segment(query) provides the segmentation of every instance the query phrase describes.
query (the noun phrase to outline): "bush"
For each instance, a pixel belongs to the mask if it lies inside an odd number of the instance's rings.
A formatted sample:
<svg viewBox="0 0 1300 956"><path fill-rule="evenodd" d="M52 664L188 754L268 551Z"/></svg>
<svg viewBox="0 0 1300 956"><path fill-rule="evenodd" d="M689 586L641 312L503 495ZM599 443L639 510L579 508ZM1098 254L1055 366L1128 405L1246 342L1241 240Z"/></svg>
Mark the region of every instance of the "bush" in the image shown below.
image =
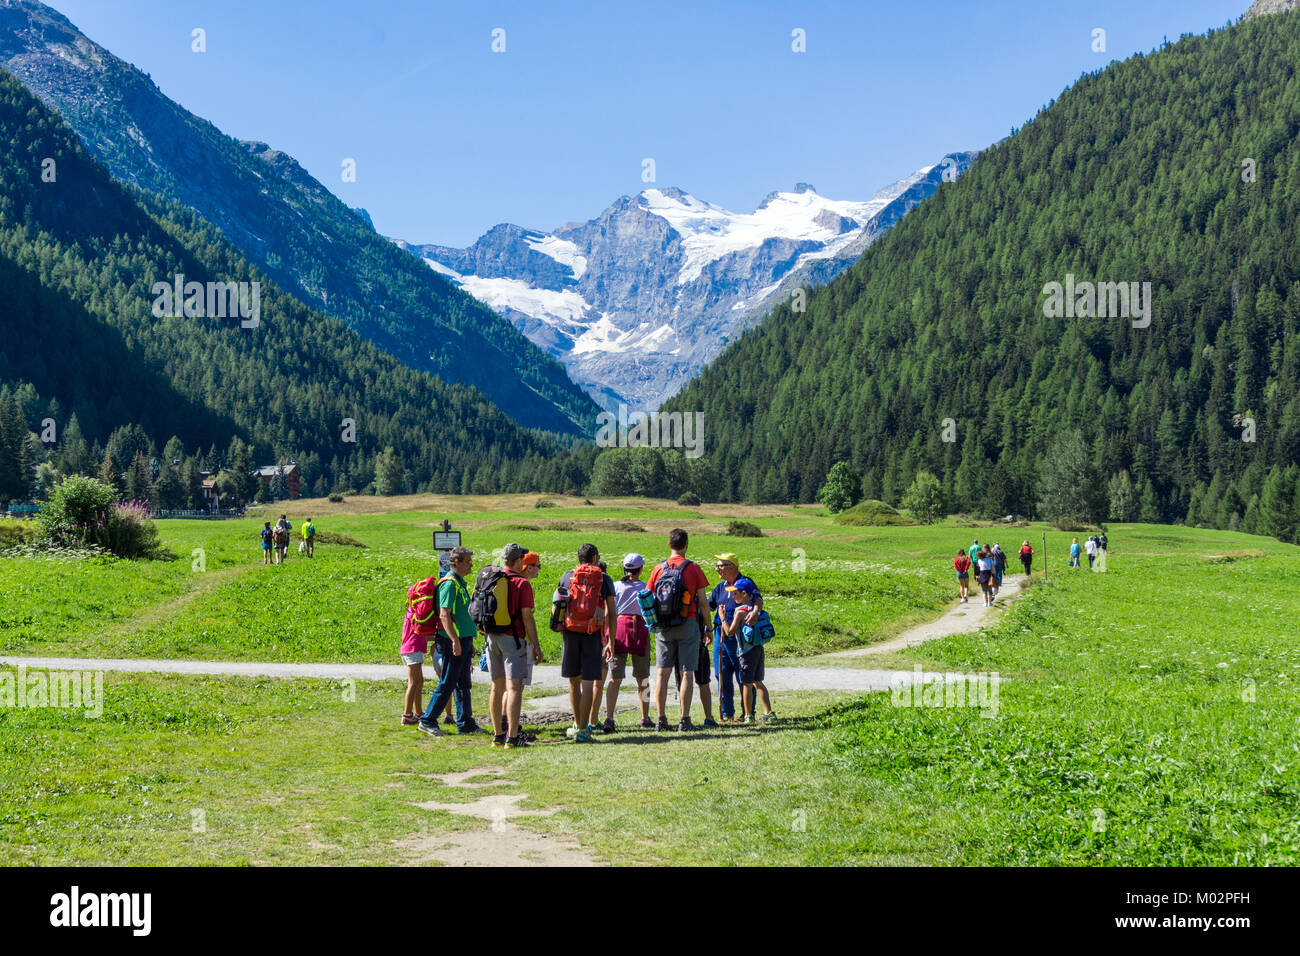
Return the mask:
<svg viewBox="0 0 1300 956"><path fill-rule="evenodd" d="M688 491L682 494L677 500L677 504L692 507L698 506L703 503L697 494Z"/></svg>
<svg viewBox="0 0 1300 956"><path fill-rule="evenodd" d="M556 503L552 500L546 499L538 499L535 503L534 507L537 509L548 508L552 508L556 507Z"/></svg>
<svg viewBox="0 0 1300 956"><path fill-rule="evenodd" d="M368 547L357 539L348 535L327 531L317 531L315 538L317 544L321 544L342 545L363 548Z"/></svg>
<svg viewBox="0 0 1300 956"><path fill-rule="evenodd" d="M737 520L734 520L728 523L725 534L729 536L744 537L762 537L763 533L759 527L751 523Z"/></svg>
<svg viewBox="0 0 1300 956"><path fill-rule="evenodd" d="M869 499L835 515L832 519L836 524L851 526L904 526L916 523L887 504L879 500Z"/></svg>
<svg viewBox="0 0 1300 956"><path fill-rule="evenodd" d="M92 478L70 476L53 488L49 502L37 516L37 544L53 548L101 548L123 558L158 558L166 556L155 525L142 502L119 503L111 486Z"/></svg>
<svg viewBox="0 0 1300 956"><path fill-rule="evenodd" d="M28 522L4 518L0 518L0 548L8 548L21 547L32 543L35 537L35 527Z"/></svg>
<svg viewBox="0 0 1300 956"><path fill-rule="evenodd" d="M332 493L328 496L328 500L333 503L341 503L345 501L344 495L337 493Z"/></svg>

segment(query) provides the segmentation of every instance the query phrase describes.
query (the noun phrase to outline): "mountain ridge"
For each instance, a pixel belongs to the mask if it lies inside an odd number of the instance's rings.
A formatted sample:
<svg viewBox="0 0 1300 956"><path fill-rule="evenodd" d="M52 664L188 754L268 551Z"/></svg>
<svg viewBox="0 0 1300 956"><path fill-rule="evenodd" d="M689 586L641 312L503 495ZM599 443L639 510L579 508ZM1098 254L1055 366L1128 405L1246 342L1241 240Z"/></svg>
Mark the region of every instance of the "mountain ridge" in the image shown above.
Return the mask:
<svg viewBox="0 0 1300 956"><path fill-rule="evenodd" d="M823 283L850 265L876 238L937 189L944 178L956 179L978 154L958 151L889 185L864 202L824 198L808 182L768 193L750 213L738 213L700 199L678 186L652 186L635 195L618 197L590 221L569 223L550 232L501 222L466 248L393 241L512 321L531 341L564 363L570 375L609 409L623 402L637 408L655 408L704 366L724 345L802 285Z"/></svg>
<svg viewBox="0 0 1300 956"><path fill-rule="evenodd" d="M0 0L0 61L69 123L86 145L118 179L193 207L289 292L308 304L336 317L412 367L477 387L525 426L572 434L586 434L597 409L583 391L569 380L562 367L495 314L428 269L419 269L286 153L258 141L238 141L166 97L149 76L84 36L66 17L34 0Z"/></svg>

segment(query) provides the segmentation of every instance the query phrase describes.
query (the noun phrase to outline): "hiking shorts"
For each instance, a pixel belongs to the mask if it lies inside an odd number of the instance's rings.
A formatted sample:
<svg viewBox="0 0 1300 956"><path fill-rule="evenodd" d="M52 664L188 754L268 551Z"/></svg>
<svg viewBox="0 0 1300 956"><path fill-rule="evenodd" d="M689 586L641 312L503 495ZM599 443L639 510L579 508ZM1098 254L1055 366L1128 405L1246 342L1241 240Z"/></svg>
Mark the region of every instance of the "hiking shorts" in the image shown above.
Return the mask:
<svg viewBox="0 0 1300 956"><path fill-rule="evenodd" d="M626 678L626 665L628 657L631 656L633 676L638 681L649 678L650 666L650 658L648 654L641 655L616 652L610 666L609 678L620 682Z"/></svg>
<svg viewBox="0 0 1300 956"><path fill-rule="evenodd" d="M415 652L401 654L402 663L408 666L423 664L425 654L416 650Z"/></svg>
<svg viewBox="0 0 1300 956"><path fill-rule="evenodd" d="M562 637L561 676L565 678L579 678L585 681L598 681L602 679L603 662L601 637L599 633L586 634L565 629L561 633Z"/></svg>
<svg viewBox="0 0 1300 956"><path fill-rule="evenodd" d="M656 637L657 665L659 670L674 669L681 666L693 672L699 668L700 646L700 633L697 619L690 619L680 625L673 627L663 627Z"/></svg>
<svg viewBox="0 0 1300 956"><path fill-rule="evenodd" d="M740 683L745 684L751 684L765 680L765 645L757 645L750 650L740 655Z"/></svg>
<svg viewBox="0 0 1300 956"><path fill-rule="evenodd" d="M489 675L492 680L502 679L523 681L528 678L529 657L527 653L528 642L511 634L487 634L487 645L489 669Z"/></svg>

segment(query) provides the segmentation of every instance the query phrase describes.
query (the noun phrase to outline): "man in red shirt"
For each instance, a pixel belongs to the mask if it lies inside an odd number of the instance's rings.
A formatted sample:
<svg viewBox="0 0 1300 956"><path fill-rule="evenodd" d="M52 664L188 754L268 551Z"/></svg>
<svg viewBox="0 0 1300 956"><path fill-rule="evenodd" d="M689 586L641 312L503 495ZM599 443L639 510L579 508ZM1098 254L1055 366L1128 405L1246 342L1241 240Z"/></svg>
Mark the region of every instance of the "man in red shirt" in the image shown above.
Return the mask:
<svg viewBox="0 0 1300 956"><path fill-rule="evenodd" d="M516 543L509 543L503 551L502 560L507 579L507 608L510 618L509 628L501 633L489 633L486 638L492 688L490 698L490 716L494 731L502 728L504 715L507 733L494 735L493 746L505 746L508 750L528 745L520 737L520 717L524 681L528 676L529 659L526 648L531 645L535 662L544 661L537 635L533 614L534 596L531 584L523 574L524 560L527 550Z"/></svg>
<svg viewBox="0 0 1300 956"><path fill-rule="evenodd" d="M694 730L690 717L690 710L695 684L695 672L699 665L701 633L696 609L707 606L708 579L702 569L684 556L689 542L687 532L679 528L671 531L669 537L670 557L655 567L648 581L649 590L656 594L656 609L660 616L661 628L656 637L657 671L657 732L670 729L665 716L668 680L680 662L683 673L680 691L681 715L678 731ZM668 616L659 606L661 591L657 586L668 568L681 576L680 603ZM680 618L682 623L669 625L668 620Z"/></svg>

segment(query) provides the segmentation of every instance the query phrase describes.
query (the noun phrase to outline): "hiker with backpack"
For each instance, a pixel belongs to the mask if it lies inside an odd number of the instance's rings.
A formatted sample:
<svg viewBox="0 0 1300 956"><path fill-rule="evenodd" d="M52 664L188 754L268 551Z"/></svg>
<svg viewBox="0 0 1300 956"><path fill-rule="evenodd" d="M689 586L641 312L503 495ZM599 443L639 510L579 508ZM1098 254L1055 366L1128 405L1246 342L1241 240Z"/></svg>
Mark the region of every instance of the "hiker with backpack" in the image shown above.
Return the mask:
<svg viewBox="0 0 1300 956"><path fill-rule="evenodd" d="M272 550L274 533L272 529L269 521L266 521L260 533L263 562L264 566L269 565L274 563Z"/></svg>
<svg viewBox="0 0 1300 956"><path fill-rule="evenodd" d="M411 726L420 723L423 708L422 697L424 679L423 674L423 661L428 648L426 634L417 633L414 622L415 610L410 601L411 591L415 591L420 585L415 585L408 592L408 605L403 622L399 654L408 672L408 681L404 699L404 709L401 719L402 726Z"/></svg>
<svg viewBox="0 0 1300 956"><path fill-rule="evenodd" d="M992 546L991 551L991 556L993 559L993 597L996 598L1000 590L1006 566L1006 557L999 544L995 542Z"/></svg>
<svg viewBox="0 0 1300 956"><path fill-rule="evenodd" d="M465 579L472 571L472 551L463 547L456 547L450 551L450 572L437 581L436 604L438 621L435 642L443 658L443 669L440 681L419 723L420 730L434 737L444 736L437 719L454 695L456 706L456 722L459 734L484 733L474 719L471 700L471 673L474 651L473 640L477 627L469 612L470 594Z"/></svg>
<svg viewBox="0 0 1300 956"><path fill-rule="evenodd" d="M746 624L754 623L762 606L762 596L754 582L739 573L737 556L731 552L715 555L715 569L721 579L709 595L708 606L714 612L713 623L714 646L713 667L719 681L719 710L721 719L736 722L733 694L742 687L740 680L740 656L736 633L724 633L724 626L730 623L737 610L736 595L727 589L733 586L748 596L747 604L751 607Z"/></svg>
<svg viewBox="0 0 1300 956"><path fill-rule="evenodd" d="M301 530L301 534L305 548L305 553L308 558L314 557L314 540L316 532L312 519L309 517L306 521Z"/></svg>
<svg viewBox="0 0 1300 956"><path fill-rule="evenodd" d="M1078 569L1080 565L1080 547L1077 536L1072 541L1069 551L1070 558L1069 563L1070 568Z"/></svg>
<svg viewBox="0 0 1300 956"><path fill-rule="evenodd" d="M641 713L641 728L650 728L654 726L649 717L649 677L650 669L649 640L650 634L642 614L638 594L646 588L640 577L644 564L644 557L638 553L628 553L621 562L625 575L614 583L614 598L616 618L609 664L609 682L606 692L606 719L601 729L609 733L614 727L614 715L621 684L626 676L626 665L629 655L632 661L633 677L636 682Z"/></svg>
<svg viewBox="0 0 1300 956"><path fill-rule="evenodd" d="M960 592L960 603L968 603L968 596L971 561L965 549L958 549L953 563L957 576Z"/></svg>
<svg viewBox="0 0 1300 956"><path fill-rule="evenodd" d="M286 516L282 514L277 522L274 539L277 556L276 563L283 564L287 558L288 548L290 537L291 526Z"/></svg>
<svg viewBox="0 0 1300 956"><path fill-rule="evenodd" d="M1031 568L1034 550L1026 539L1019 550L1020 559L1026 576L1028 577L1031 573Z"/></svg>
<svg viewBox="0 0 1300 956"><path fill-rule="evenodd" d="M742 711L738 723L751 724L756 722L755 710L756 698L761 700L765 710L762 720L766 722L776 719L764 681L765 673L765 643L756 633L757 620L754 626L747 623L756 612L761 620L766 618L750 601L754 598L739 586L731 585L726 589L737 603L736 611L731 620L723 629L723 634L737 638L740 655L741 705Z"/></svg>
<svg viewBox="0 0 1300 956"><path fill-rule="evenodd" d="M977 579L981 587L984 599L984 607L990 607L993 602L993 571L994 561L990 549L986 546L979 551L976 564L977 570Z"/></svg>
<svg viewBox="0 0 1300 956"><path fill-rule="evenodd" d="M569 680L569 694L574 723L565 734L579 744L593 742L593 731L601 730L593 724L598 717L599 702L594 693L595 684L602 679L603 663L612 658L612 647L604 642L604 636L617 620L614 582L599 565L600 555L593 544L584 544L578 550L576 567L562 575L559 582L560 593L567 594L561 632L563 647L561 662L561 676Z"/></svg>
<svg viewBox="0 0 1300 956"><path fill-rule="evenodd" d="M708 603L708 579L701 568L685 557L690 537L685 530L678 528L671 531L669 537L670 557L656 566L649 579L649 590L654 593L655 611L660 627L656 640L657 664L656 700L657 706L656 731L667 731L669 727L665 714L669 674L681 665L683 675L679 695L681 714L678 731L694 730L689 717L695 682L695 671L699 666L701 634L698 609Z"/></svg>
<svg viewBox="0 0 1300 956"><path fill-rule="evenodd" d="M502 566L488 565L480 570L470 604L470 616L480 632L486 635L489 670L491 680L490 713L494 733L492 747L510 749L528 746L528 742L521 738L520 715L524 680L528 678L529 664L527 648L531 643L533 658L538 664L545 661L538 639L533 613L534 599L532 585L522 573L527 549L512 541L502 550ZM502 734L503 718L508 729Z"/></svg>

